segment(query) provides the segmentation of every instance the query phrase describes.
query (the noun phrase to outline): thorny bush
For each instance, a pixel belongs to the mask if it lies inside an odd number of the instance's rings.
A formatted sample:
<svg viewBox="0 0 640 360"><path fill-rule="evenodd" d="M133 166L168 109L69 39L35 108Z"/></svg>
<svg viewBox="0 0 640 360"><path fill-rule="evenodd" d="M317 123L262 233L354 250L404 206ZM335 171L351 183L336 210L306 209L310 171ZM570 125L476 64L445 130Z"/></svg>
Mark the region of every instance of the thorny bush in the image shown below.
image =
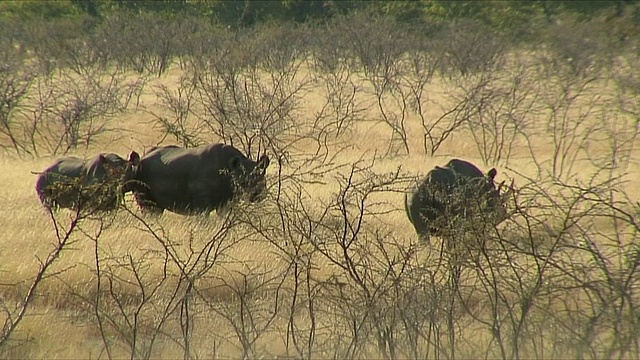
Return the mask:
<svg viewBox="0 0 640 360"><path fill-rule="evenodd" d="M430 36L378 37L377 29L404 35L384 19L375 19L374 26L345 29L342 17L322 30L335 35L335 47L317 39L309 45L304 38L307 28L216 31L209 38L193 26L177 27L199 33L179 49L183 76L176 91L164 86L154 89L164 110L155 117L165 133L185 146L214 141L230 142L252 156L273 151L278 167L269 174L269 195L256 205L237 203L231 212L215 219L190 218L173 225L168 217L146 218L125 204L119 214L76 213L64 224L66 212L51 213L55 244L23 291L12 300L0 300L3 325L0 352L12 355L31 343L13 343L43 281L65 283L75 317L99 336L105 356L150 358L173 354L186 358L231 356L247 358L266 356L357 358L365 357L406 358L533 357L636 358L640 353L638 214L640 205L627 189L636 149L638 110L634 104L637 52L618 48L622 55L608 65L602 41L585 27L576 27L583 38L562 43L572 32L557 34L537 56L518 56L527 49L505 49L500 38L476 24L466 24L474 32L462 33L454 25ZM484 161L502 163L517 179L517 189L508 200L511 217L496 227L467 225L463 236L456 232L430 247L398 228L408 225L401 206L404 189L419 169L382 172L375 169L389 158L368 155L348 164L341 157L359 120L374 118L390 127L393 135L383 144L389 155L412 151L410 120L417 116L423 150L433 156L447 140L473 139ZM18 47L2 45L17 52L4 52L2 80L2 147L19 154L61 153L78 146L89 146L96 132L105 131L108 117L126 109L134 91L123 82L122 68L107 72L104 62L96 62L81 72L55 67L55 61L31 68ZM149 26L147 35L164 40L151 50L138 43L115 58L142 72L162 73L171 61L171 34L150 34L158 29ZM91 244L93 263L80 265L90 273L78 285L50 267L72 240ZM301 106L313 93L314 80L324 86L317 113ZM507 167L522 160L515 155L524 153L533 163L530 174ZM137 238L121 248L105 242L108 233ZM541 138L551 145L551 154L543 157L535 149ZM77 61L93 59L92 52L82 52ZM596 42L585 51L579 42ZM615 90L602 95L600 86ZM435 91L443 82L446 94ZM54 54L44 47L40 54Z"/></svg>

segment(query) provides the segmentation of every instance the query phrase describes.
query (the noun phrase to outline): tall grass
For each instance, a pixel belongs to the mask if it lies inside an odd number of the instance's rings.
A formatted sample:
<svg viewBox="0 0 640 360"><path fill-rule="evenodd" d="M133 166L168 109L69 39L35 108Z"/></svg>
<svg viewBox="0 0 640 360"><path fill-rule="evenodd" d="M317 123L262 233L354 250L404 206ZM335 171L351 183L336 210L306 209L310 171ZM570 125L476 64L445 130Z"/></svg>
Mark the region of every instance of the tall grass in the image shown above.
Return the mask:
<svg viewBox="0 0 640 360"><path fill-rule="evenodd" d="M25 85L25 94L3 91L10 111L0 108L0 144L5 150L0 162L0 320L3 324L0 353L7 358L129 357L134 358L180 357L413 358L638 358L640 351L638 340L638 192L633 184L639 170L637 145L638 123L636 53L622 46L605 53L585 47L569 30L557 35L549 30L545 49L512 46L477 24L459 24L427 37L411 29L397 28L388 19L338 18L324 27L269 28L237 33L193 23L184 42L142 50L150 40L124 50L109 38L99 53L77 44L74 66L65 60L57 71L39 69L29 58L21 59L0 80ZM129 195L118 211L104 215L45 211L36 197L34 172L44 169L58 152L87 156L103 149L124 154L161 143L187 145L220 141L231 143L249 155L267 151L274 160L268 170L269 195L261 204L238 204L226 217L184 217L167 212L159 218L142 215ZM404 212L404 192L415 179L453 157L468 159L484 169L496 166L499 180L514 180L516 190L508 200L510 218L493 229L470 222L466 232L426 244L419 241ZM111 76L111 96L93 98L91 116L78 118L77 137L85 142L60 148L39 140L57 136L60 104L40 102L41 121L34 125L30 111L41 94L53 94L50 87L70 89L70 79L82 80L80 68ZM473 256L451 250L482 243ZM110 125L97 132L82 130L95 123ZM144 36L167 36L186 29L176 25L171 32ZM89 90L85 81L73 85Z"/></svg>

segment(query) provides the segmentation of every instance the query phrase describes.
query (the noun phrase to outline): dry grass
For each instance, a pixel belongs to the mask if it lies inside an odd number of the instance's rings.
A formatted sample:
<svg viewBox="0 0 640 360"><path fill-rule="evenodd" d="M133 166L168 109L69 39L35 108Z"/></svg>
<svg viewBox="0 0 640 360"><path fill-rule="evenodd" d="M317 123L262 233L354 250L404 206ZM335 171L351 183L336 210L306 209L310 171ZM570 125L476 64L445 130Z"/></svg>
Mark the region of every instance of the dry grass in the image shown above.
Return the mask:
<svg viewBox="0 0 640 360"><path fill-rule="evenodd" d="M6 356L14 358L90 358L103 356L103 343L93 321L82 310L82 297L91 298L96 297L94 242L78 231L72 235L73 242L65 249L51 271L57 274L42 283L32 308L17 332ZM30 173L44 168L53 160L49 158L26 160L3 156L0 160L0 270L2 281L0 300L9 304L20 301L42 258L50 251L56 240L51 219L41 206L34 190L36 176ZM453 157L463 158L480 165L485 171L494 166L498 168L498 180L515 180L516 184L527 182L525 177L546 177L533 162L532 151L538 164L549 158L554 150L547 138L532 139L531 147L518 142L506 168L503 164L484 164L469 136L461 132L445 142L434 157L421 154L421 127L416 116L408 118L408 138L412 154L378 159L372 169L377 173L389 173L401 166L403 172L411 175L424 174L436 165L441 165ZM224 283L242 283L242 273L276 274L288 265L274 245L279 239L254 239L238 238L230 241L230 248L224 253L224 270L216 270L200 283L203 298L233 307L236 300ZM101 255L116 258L127 257L160 260L161 246L136 217L139 213L129 196L126 201L133 214L121 211L110 221L98 239ZM86 151L73 155L86 156L99 151L112 151L124 156L132 149L142 153L144 149L157 144L162 135L151 123L153 118L148 112L132 111L112 121L122 130L116 134L108 134ZM190 247L201 248L220 225L220 221L196 219L165 213L160 219L147 219L153 228L161 228L164 238L175 240L176 252L187 258L192 251ZM200 357L221 356L239 357L242 350L234 345L230 324L217 315L201 311L196 317L200 328L192 337L192 352ZM351 164L360 159L370 160L385 153L388 145L389 129L382 124L357 123L347 141L348 147L337 156L336 163ZM399 192L384 192L373 195L370 201L382 201L384 209L392 211L380 216L378 228L409 244L415 243L416 235L404 212L403 194ZM490 342L488 332L469 327L457 336L464 340L457 357L501 356L499 352L476 353L473 344ZM162 111L150 89L152 85L162 83L170 88L179 82L180 70L174 67L166 75L149 83L140 99L141 108L157 113ZM314 184L307 187L309 203L317 202L317 208L335 194L337 183L332 172L324 175L325 184ZM284 334L267 333L259 342L258 353L285 355ZM632 182L640 172L640 163L631 160L623 178L630 180L617 189L633 199L640 197L640 191ZM158 340L151 357L173 358L183 356L180 348L168 340ZM574 165L579 174L572 180L588 182L599 169L588 160L577 160ZM300 114L315 114L320 104L320 92L315 90L305 94L304 108L300 109ZM315 264L315 277L329 279L336 271L334 265L324 259ZM602 234L616 232L610 220L596 219L595 225ZM163 276L162 262L151 266L145 276L152 281ZM119 288L120 296L130 295L133 303L139 290L132 286ZM87 221L81 224L81 229L88 234L97 233L97 222ZM129 352L125 346L115 345L112 357L125 357ZM447 90L435 82L431 96L437 100ZM172 286L166 285L159 290L158 297L170 296ZM62 223L71 216L71 212L61 211L58 216ZM285 329L285 319L277 319L273 328ZM431 258L426 248L421 248L417 258ZM365 356L380 356L376 349L367 349ZM480 297L475 308L482 309L487 302ZM426 116L436 117L439 110L434 107ZM635 149L630 159L638 159L640 150ZM268 170L271 180L276 181L273 168ZM171 325L165 331L180 331L175 325ZM331 327L331 318L327 317L323 325ZM330 357L331 353L318 353L317 357ZM261 289L258 293L270 294L270 289ZM120 338L114 335L112 342L119 344ZM556 350L552 356L561 356L562 350ZM544 119L530 119L534 124ZM168 282L175 281L173 273ZM260 284L249 284L257 289Z"/></svg>

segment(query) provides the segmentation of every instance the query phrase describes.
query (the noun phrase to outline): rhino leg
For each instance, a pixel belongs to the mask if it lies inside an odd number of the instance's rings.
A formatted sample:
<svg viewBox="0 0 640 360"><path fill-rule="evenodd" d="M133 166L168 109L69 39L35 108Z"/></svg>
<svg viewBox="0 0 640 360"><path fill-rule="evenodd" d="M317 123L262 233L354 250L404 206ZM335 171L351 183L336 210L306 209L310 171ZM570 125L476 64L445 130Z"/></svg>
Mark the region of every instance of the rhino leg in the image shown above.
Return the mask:
<svg viewBox="0 0 640 360"><path fill-rule="evenodd" d="M222 205L224 206L220 206L215 210L216 212L217 217L221 219L225 219L230 213L232 209L232 207L230 206L226 206Z"/></svg>
<svg viewBox="0 0 640 360"><path fill-rule="evenodd" d="M164 208L157 206L155 201L145 192L134 192L134 198L140 209L142 213L155 216L159 216L163 214Z"/></svg>
<svg viewBox="0 0 640 360"><path fill-rule="evenodd" d="M418 209L418 211L414 213L409 213L410 222L411 222L420 240L425 242L426 244L430 244L430 234L432 233L432 229L430 225L429 226L430 221L423 213L422 209Z"/></svg>
<svg viewBox="0 0 640 360"><path fill-rule="evenodd" d="M431 244L430 234L429 231L419 231L417 230L419 240L423 242L424 244L429 245Z"/></svg>
<svg viewBox="0 0 640 360"><path fill-rule="evenodd" d="M155 206L150 206L146 205L148 206L141 207L141 211L145 214L155 216L161 216L163 213L164 212L164 208L159 207Z"/></svg>
<svg viewBox="0 0 640 360"><path fill-rule="evenodd" d="M48 197L44 197L40 200L43 206L46 211L51 211L55 212L55 211L59 210L60 206L59 205L55 200Z"/></svg>
<svg viewBox="0 0 640 360"><path fill-rule="evenodd" d="M142 205L139 201L138 203L139 207L142 213L146 215L159 216L163 215L164 209L165 208L160 207L148 202Z"/></svg>

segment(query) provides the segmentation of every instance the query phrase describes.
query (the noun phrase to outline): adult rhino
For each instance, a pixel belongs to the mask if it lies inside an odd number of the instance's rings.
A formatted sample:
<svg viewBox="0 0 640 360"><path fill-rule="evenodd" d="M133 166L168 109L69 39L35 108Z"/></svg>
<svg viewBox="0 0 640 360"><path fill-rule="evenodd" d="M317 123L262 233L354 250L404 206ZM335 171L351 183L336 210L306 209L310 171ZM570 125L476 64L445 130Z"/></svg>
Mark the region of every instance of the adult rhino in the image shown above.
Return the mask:
<svg viewBox="0 0 640 360"><path fill-rule="evenodd" d="M207 215L214 210L219 213L227 207L231 201L244 196L252 203L263 199L266 188L265 172L269 164L269 157L264 155L256 162L249 159L237 149L232 146L218 143L206 145L195 148L182 148L175 145L154 147L141 159L135 178L134 196L143 212L161 214L165 209L182 215Z"/></svg>
<svg viewBox="0 0 640 360"><path fill-rule="evenodd" d="M428 241L430 236L446 236L451 229L452 219L471 221L480 215L481 221L496 225L508 218L504 200L504 194L500 194L504 181L496 188L494 180L497 172L494 167L485 174L470 162L458 159L452 159L443 167L437 166L426 175L410 192L405 194L405 210L410 221L421 238Z"/></svg>
<svg viewBox="0 0 640 360"><path fill-rule="evenodd" d="M84 159L72 156L61 157L39 174L36 184L36 191L41 202L47 209L68 208L76 210L90 208L100 211L107 211L115 209L126 190L127 182L133 178L137 166L140 160L138 153L131 151L128 161L114 153L101 153L89 159Z"/></svg>

